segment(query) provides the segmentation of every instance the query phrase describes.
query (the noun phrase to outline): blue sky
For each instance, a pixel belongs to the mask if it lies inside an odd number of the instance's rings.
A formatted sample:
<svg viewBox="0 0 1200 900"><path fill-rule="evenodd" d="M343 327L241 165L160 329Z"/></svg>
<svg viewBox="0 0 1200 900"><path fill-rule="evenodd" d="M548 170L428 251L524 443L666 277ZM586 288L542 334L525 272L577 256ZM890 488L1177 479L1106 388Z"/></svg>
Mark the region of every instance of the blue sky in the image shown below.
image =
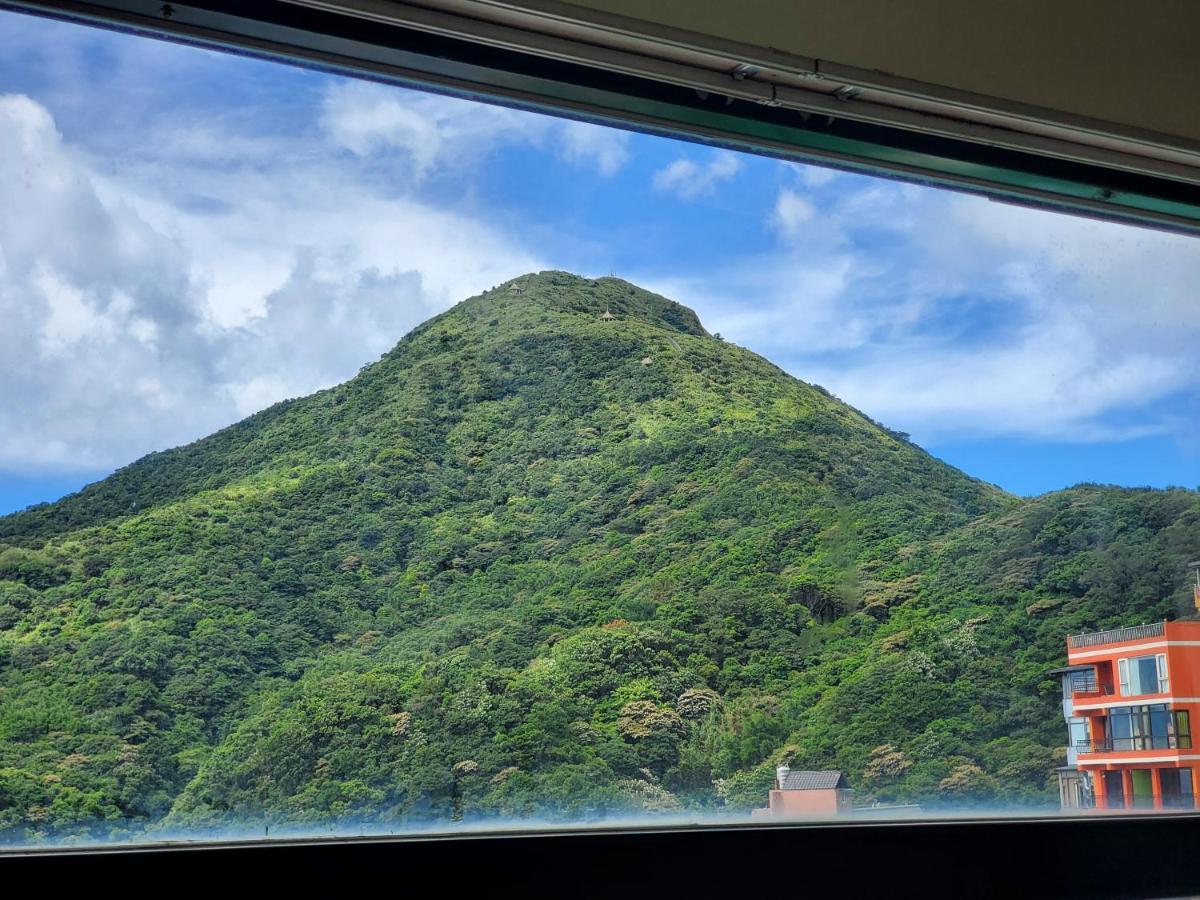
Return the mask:
<svg viewBox="0 0 1200 900"><path fill-rule="evenodd" d="M405 90L8 13L0 14L0 182L11 187L0 222L0 514L67 493L148 452L191 441L271 403L344 380L392 346L409 328L457 301L526 271L556 267L594 276L612 272L694 307L708 327L832 392L956 466L1017 493L1034 494L1085 481L1138 485L1200 485L1197 415L1200 398L1200 241L991 203L985 200Z"/></svg>

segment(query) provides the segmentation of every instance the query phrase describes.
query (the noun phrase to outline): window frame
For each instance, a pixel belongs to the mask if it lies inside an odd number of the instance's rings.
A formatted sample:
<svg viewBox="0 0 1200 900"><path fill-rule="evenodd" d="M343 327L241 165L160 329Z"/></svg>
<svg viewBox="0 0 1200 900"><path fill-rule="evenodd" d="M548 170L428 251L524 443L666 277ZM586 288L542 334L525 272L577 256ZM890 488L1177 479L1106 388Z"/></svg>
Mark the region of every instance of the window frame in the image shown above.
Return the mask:
<svg viewBox="0 0 1200 900"><path fill-rule="evenodd" d="M838 104L812 112L785 106L770 89L766 95L742 97L737 76L715 73L717 82L702 89L675 70L651 63L632 70L598 60L583 65L568 54L514 48L508 43L429 24L416 28L421 16L400 18L381 3L352 5L312 0L194 0L185 6L142 0L0 0L0 8L52 16L414 87L803 162L809 162L976 194L995 199L1200 236L1200 178L1159 175L1139 168L1063 157L1044 150L1012 148L997 138L1005 129L967 137L947 134L936 115L895 126L839 115Z"/></svg>
<svg viewBox="0 0 1200 900"><path fill-rule="evenodd" d="M998 895L1028 893L1034 876L1037 892L1064 897L1186 895L1199 886L1192 853L1200 838L1200 813L1154 816L1056 817L897 822L614 828L370 838L366 837L0 851L0 859L28 877L71 875L143 883L157 877L194 888L227 888L230 864L250 865L280 881L301 884L329 869L394 878L397 872L455 873L456 886L493 890L499 881L541 887L557 876L570 885L587 871L590 892L629 889L703 893L744 890L747 876L794 886L795 868L782 863L799 848L842 882L852 872L855 892L915 890L925 895L979 893L979 859L1014 858L1026 864L989 867L987 887ZM401 84L791 159L815 162L1037 206L1193 234L1200 233L1200 186L894 129L834 121L822 128L764 105L693 96L690 89L469 44L360 21L280 2L194 2L183 8L156 2L32 2L0 0L0 8L34 13ZM1155 865L1129 866L1129 846L1155 846ZM663 860L738 860L737 865L660 865ZM937 865L913 866L936 846ZM1063 865L1071 857L1088 859L1087 867Z"/></svg>
<svg viewBox="0 0 1200 900"><path fill-rule="evenodd" d="M442 877L453 872L455 887L465 893L492 894L501 886L544 893L548 884L571 885L585 896L712 896L745 893L748 879L763 887L795 890L797 847L813 865L803 878L836 893L962 897L980 894L980 860L1013 858L1023 864L988 867L985 896L1051 896L1064 898L1189 896L1200 884L1194 863L1194 848L1200 840L1200 811L1169 810L1150 814L1125 811L1102 816L1024 817L905 823L750 824L735 826L600 828L593 830L549 829L536 833L490 832L464 837L433 835L213 842L145 845L123 851L66 849L0 855L9 876L43 880L72 875L94 882L185 884L193 891L226 891L239 867L259 879L269 872L273 888L308 887L321 872L354 872L357 881L394 881L398 873ZM1130 847L1155 847L1153 865L1130 865ZM1071 859L1088 861L1081 866L1066 863Z"/></svg>
<svg viewBox="0 0 1200 900"><path fill-rule="evenodd" d="M1192 749L1192 738L1190 728L1190 715L1189 711L1185 709L1172 711L1174 720L1177 745L1178 749Z"/></svg>
<svg viewBox="0 0 1200 900"><path fill-rule="evenodd" d="M1170 693L1170 687L1166 653L1158 653L1118 658L1119 687L1120 695L1124 697L1135 697ZM1141 672L1142 663L1153 658L1155 673L1153 686L1155 690L1147 691Z"/></svg>

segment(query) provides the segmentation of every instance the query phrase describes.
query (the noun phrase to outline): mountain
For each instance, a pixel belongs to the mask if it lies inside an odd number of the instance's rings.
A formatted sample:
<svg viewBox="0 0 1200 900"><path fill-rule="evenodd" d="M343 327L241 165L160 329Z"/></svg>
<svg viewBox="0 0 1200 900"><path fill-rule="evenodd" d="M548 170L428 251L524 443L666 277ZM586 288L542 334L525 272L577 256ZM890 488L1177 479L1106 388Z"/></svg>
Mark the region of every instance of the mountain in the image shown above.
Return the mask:
<svg viewBox="0 0 1200 900"><path fill-rule="evenodd" d="M745 809L761 803L775 763L846 770L861 799L1048 804L1065 731L1050 667L1061 662L1066 633L1177 615L1187 608L1186 561L1200 556L1200 495L1084 486L1023 501L957 471L828 394L706 331L691 310L620 280L546 272L516 278L425 323L348 383L273 407L192 445L148 456L73 496L0 519L0 828L20 837L230 822L364 818L386 823L520 815L582 817L626 810Z"/></svg>

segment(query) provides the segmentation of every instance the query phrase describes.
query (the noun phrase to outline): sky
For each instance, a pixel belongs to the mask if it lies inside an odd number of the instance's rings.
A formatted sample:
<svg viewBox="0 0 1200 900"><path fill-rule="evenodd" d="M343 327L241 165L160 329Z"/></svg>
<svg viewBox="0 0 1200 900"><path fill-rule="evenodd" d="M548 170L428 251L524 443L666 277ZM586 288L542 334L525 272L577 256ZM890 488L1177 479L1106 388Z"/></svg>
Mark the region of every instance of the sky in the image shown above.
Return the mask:
<svg viewBox="0 0 1200 900"><path fill-rule="evenodd" d="M458 301L525 272L559 268L592 277L615 274L695 308L707 328L831 392L955 466L1017 494L1032 495L1086 481L1137 486L1200 486L1200 301L1200 240L991 202L974 197L405 89L0 11L0 408L0 514L70 493L147 453L190 442L275 402L347 380L420 322Z"/></svg>

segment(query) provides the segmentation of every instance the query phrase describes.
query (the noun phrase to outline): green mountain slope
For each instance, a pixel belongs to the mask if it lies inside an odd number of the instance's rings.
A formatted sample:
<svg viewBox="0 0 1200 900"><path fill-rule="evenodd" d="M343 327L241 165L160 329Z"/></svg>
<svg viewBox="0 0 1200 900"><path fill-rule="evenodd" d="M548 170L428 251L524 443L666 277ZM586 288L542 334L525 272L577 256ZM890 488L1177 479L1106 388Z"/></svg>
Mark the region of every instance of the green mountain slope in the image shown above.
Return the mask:
<svg viewBox="0 0 1200 900"><path fill-rule="evenodd" d="M760 357L708 335L690 310L616 279L589 280L549 271L498 287L424 324L347 384L274 407L198 443L148 457L65 500L0 519L0 823L18 833L59 833L119 823L199 824L232 820L365 816L393 821L496 815L588 815L625 809L744 808L760 802L774 762L845 768L863 797L1045 802L1063 726L1045 669L1060 659L1066 632L1175 614L1185 600L1183 564L1200 554L1200 500L1194 492L1083 488L1022 502L952 469L813 386L795 380Z"/></svg>

